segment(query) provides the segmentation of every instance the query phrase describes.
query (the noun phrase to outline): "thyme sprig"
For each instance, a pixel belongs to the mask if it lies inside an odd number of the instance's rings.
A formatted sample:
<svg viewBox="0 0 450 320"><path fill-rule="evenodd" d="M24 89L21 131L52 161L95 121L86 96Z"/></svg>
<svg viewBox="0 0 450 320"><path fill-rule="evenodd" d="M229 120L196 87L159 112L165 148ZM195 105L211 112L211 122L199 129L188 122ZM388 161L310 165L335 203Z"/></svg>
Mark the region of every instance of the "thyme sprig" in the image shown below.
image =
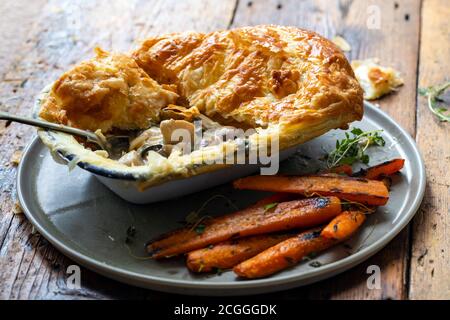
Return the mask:
<svg viewBox="0 0 450 320"><path fill-rule="evenodd" d="M374 145L383 146L385 145L385 141L380 134L382 130L369 131L365 132L359 128L354 128L350 131L351 135L347 132L345 132L345 138L341 140L337 140L336 143L335 149L327 155L327 167L330 168L340 165L346 164L351 165L356 162L360 161L365 164L368 164L370 159L366 151L369 147Z"/></svg>
<svg viewBox="0 0 450 320"><path fill-rule="evenodd" d="M441 101L440 97L450 86L450 81L443 84L435 86L431 86L427 88L419 88L419 94L428 98L428 107L433 114L442 122L450 122L450 115L444 113L448 111L448 108L444 108L439 105L438 102Z"/></svg>
<svg viewBox="0 0 450 320"><path fill-rule="evenodd" d="M264 210L267 211L272 209L278 206L278 202L275 202L267 204L264 206Z"/></svg>
<svg viewBox="0 0 450 320"><path fill-rule="evenodd" d="M207 226L204 222L207 219L211 219L212 217L208 215L200 216L200 214L207 206L211 202L216 199L221 198L225 199L229 205L233 207L236 210L238 210L237 206L233 203L230 199L223 195L218 194L213 196L206 200L198 210L193 211L188 214L185 218L184 224L191 227L190 230L194 230L198 235L203 234Z"/></svg>

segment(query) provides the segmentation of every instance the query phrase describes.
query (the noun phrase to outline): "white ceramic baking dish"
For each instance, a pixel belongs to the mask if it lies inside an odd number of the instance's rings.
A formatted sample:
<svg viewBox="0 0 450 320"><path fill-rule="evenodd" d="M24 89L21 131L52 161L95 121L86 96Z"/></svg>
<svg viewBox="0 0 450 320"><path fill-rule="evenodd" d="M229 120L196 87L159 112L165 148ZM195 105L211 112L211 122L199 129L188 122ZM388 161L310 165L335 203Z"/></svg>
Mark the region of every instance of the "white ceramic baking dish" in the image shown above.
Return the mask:
<svg viewBox="0 0 450 320"><path fill-rule="evenodd" d="M139 167L121 168L110 164L106 166L96 157L86 157L87 151L80 144L76 142L72 136L64 133L42 130L38 130L38 134L40 138L50 149L54 157L55 161L62 162L71 166L76 165L90 172L112 191L122 198L130 202L138 204L150 203L169 199L185 195L213 187L256 172L262 166L258 164L238 164L232 165L186 177L174 177L174 179L144 188L142 188L142 178L150 173ZM51 87L49 86L44 89L36 100L33 110L33 116L37 118L40 109L42 100ZM279 161L284 160L295 152L297 148L297 146L281 151L279 155ZM80 154L83 154L83 160L80 161Z"/></svg>

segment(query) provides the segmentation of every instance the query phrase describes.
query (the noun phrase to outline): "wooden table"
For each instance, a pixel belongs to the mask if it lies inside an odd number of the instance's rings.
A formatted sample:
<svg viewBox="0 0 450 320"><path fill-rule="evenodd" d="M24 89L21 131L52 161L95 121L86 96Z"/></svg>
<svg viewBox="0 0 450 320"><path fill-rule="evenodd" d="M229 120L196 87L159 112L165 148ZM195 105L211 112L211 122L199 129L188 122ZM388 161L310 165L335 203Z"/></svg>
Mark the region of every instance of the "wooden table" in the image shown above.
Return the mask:
<svg viewBox="0 0 450 320"><path fill-rule="evenodd" d="M450 299L450 190L450 124L439 123L429 111L424 98L418 96L416 88L440 83L449 79L450 33L449 23L450 9L448 0L361 1L313 0L223 0L219 1L137 0L56 1L52 0L3 0L0 5L0 109L28 116L34 98L41 88L73 64L93 55L92 49L97 45L109 50L129 50L138 40L154 34L187 30L205 31L268 23L297 26L312 29L329 38L340 34L351 44L352 50L348 54L349 59L377 57L385 64L400 70L405 80L404 86L397 92L380 100L379 105L416 139L426 164L428 180L424 202L413 221L382 251L367 261L348 271L329 280L276 294L287 299L313 298L321 299ZM73 263L57 251L41 236L32 232L32 226L23 215L15 210L16 197L15 184L16 168L10 160L14 152L27 145L35 133L34 129L22 125L0 122L0 299L100 299L133 298L169 299L171 295L137 288L121 284L83 269L81 290L75 290L66 288L66 267ZM379 265L382 273L382 289L368 290L366 267L373 264Z"/></svg>

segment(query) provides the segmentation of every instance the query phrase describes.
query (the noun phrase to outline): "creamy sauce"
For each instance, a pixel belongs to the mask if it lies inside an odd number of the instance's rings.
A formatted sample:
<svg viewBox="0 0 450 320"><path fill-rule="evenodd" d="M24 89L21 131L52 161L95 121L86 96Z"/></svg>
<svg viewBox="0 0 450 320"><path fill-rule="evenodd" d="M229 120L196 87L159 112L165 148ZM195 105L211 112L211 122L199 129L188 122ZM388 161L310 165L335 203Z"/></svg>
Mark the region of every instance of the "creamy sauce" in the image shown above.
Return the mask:
<svg viewBox="0 0 450 320"><path fill-rule="evenodd" d="M209 119L203 121L206 117L203 116L202 122L196 122L192 123L184 120L168 120L164 121L158 126L154 126L141 132L136 136L130 139L129 147L127 151L123 150L121 156L116 160L120 163L129 166L139 166L148 164L148 154L153 151L168 159L172 153L177 153L185 156L195 150L213 146L217 146L227 141L236 140L242 140L242 130L229 126L223 126Z"/></svg>

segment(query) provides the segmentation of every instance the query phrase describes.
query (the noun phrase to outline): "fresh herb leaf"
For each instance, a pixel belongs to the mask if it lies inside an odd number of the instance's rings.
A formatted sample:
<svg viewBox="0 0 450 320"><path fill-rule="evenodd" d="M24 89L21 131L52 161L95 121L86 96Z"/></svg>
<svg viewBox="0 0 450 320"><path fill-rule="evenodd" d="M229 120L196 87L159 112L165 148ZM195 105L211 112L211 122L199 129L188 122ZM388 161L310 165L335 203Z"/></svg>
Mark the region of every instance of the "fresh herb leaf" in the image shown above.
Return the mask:
<svg viewBox="0 0 450 320"><path fill-rule="evenodd" d="M309 263L310 266L316 268L323 266L321 265L323 264L318 261L313 261Z"/></svg>
<svg viewBox="0 0 450 320"><path fill-rule="evenodd" d="M189 224L193 224L199 219L199 215L198 211L191 211L185 218L185 223L189 225Z"/></svg>
<svg viewBox="0 0 450 320"><path fill-rule="evenodd" d="M315 252L313 252L309 254L304 257L303 260L307 261L311 261L316 257L317 257L318 254Z"/></svg>
<svg viewBox="0 0 450 320"><path fill-rule="evenodd" d="M227 205L232 207L236 210L238 210L238 208L230 199L223 195L217 194L219 195L214 195L208 199L203 203L199 209L190 212L185 218L183 223L188 226L196 225L197 224L205 218L209 217L207 216L201 216L201 212L203 212L210 202L219 198L221 198L227 201L226 203Z"/></svg>
<svg viewBox="0 0 450 320"><path fill-rule="evenodd" d="M369 163L370 159L369 155L365 153L368 148L375 145L378 146L385 146L385 141L380 134L383 130L378 130L365 132L359 128L352 128L351 135L347 132L345 132L345 138L341 140L336 140L336 147L327 157L327 164L328 168L346 164L351 165L356 162L361 162L365 164Z"/></svg>
<svg viewBox="0 0 450 320"><path fill-rule="evenodd" d="M223 269L216 267L213 268L214 272L218 275L221 275L224 271Z"/></svg>
<svg viewBox="0 0 450 320"><path fill-rule="evenodd" d="M278 203L279 202L273 202L275 203L270 203L264 206L264 210L267 211L273 208L277 207Z"/></svg>
<svg viewBox="0 0 450 320"><path fill-rule="evenodd" d="M419 95L423 96L427 96L429 92L428 88L419 88L418 91Z"/></svg>
<svg viewBox="0 0 450 320"><path fill-rule="evenodd" d="M419 94L428 98L428 106L430 110L440 121L445 122L450 122L450 115L446 114L448 109L439 106L437 101L442 101L440 97L450 86L450 81L443 84L435 86L431 86L427 88L419 88Z"/></svg>
<svg viewBox="0 0 450 320"><path fill-rule="evenodd" d="M356 128L356 127L352 129L351 132L351 133L355 135L359 135L363 134L363 132L360 128ZM348 138L348 135L347 136Z"/></svg>
<svg viewBox="0 0 450 320"><path fill-rule="evenodd" d="M133 226L129 226L127 230L127 236L134 237L136 233L136 228Z"/></svg>
<svg viewBox="0 0 450 320"><path fill-rule="evenodd" d="M127 228L126 235L125 243L128 244L132 243L134 238L136 234L136 228L134 226L130 226Z"/></svg>
<svg viewBox="0 0 450 320"><path fill-rule="evenodd" d="M204 233L206 226L207 225L201 224L198 225L194 228L196 229L194 229L197 234L201 234Z"/></svg>

